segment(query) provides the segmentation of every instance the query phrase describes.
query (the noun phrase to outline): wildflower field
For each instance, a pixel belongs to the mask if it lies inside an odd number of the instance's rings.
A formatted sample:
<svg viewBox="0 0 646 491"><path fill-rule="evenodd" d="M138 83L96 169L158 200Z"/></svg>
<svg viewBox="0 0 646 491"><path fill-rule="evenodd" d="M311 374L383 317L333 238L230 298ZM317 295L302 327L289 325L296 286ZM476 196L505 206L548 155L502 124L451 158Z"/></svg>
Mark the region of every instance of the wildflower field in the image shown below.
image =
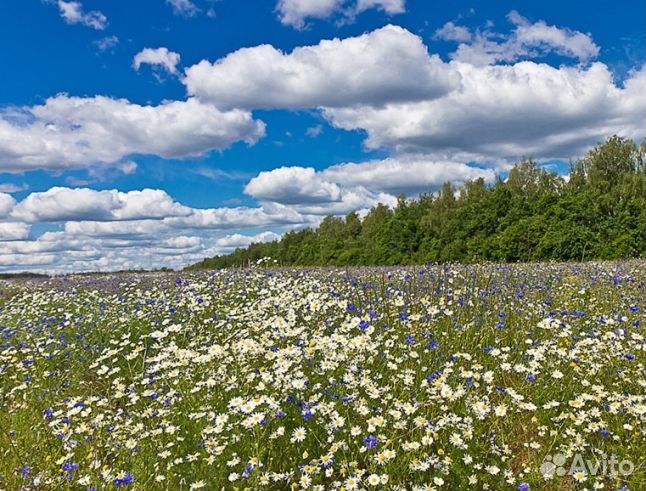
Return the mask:
<svg viewBox="0 0 646 491"><path fill-rule="evenodd" d="M645 262L612 263L440 266L339 269L263 269L211 272L76 276L40 281L6 281L0 284L0 490L361 490L642 490L646 489L646 391L644 300ZM571 472L569 465L578 455L587 463Z"/></svg>

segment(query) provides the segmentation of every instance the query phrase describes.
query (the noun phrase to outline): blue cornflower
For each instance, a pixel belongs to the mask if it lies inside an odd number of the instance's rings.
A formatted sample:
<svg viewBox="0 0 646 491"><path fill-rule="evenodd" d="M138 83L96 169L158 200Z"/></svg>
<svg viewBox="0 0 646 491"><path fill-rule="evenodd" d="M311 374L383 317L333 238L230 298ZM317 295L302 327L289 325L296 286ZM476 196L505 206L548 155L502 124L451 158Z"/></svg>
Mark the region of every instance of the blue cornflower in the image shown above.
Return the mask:
<svg viewBox="0 0 646 491"><path fill-rule="evenodd" d="M428 344L428 347L431 349L437 349L439 345L439 343L437 340L433 339L431 339Z"/></svg>
<svg viewBox="0 0 646 491"><path fill-rule="evenodd" d="M531 373L526 376L526 381L531 382L535 381L536 379L536 375L532 373Z"/></svg>
<svg viewBox="0 0 646 491"><path fill-rule="evenodd" d="M347 308L348 311L353 312L357 310L355 305L352 303L348 303L346 308Z"/></svg>
<svg viewBox="0 0 646 491"><path fill-rule="evenodd" d="M31 470L32 469L28 466L26 465L19 469L20 474L24 477L26 477L30 474Z"/></svg>
<svg viewBox="0 0 646 491"><path fill-rule="evenodd" d="M408 318L407 312L403 311L399 313L399 319L402 321L406 321Z"/></svg>
<svg viewBox="0 0 646 491"><path fill-rule="evenodd" d="M68 462L64 464L63 463L62 469L67 472L72 472L78 468L78 464L72 462Z"/></svg>
<svg viewBox="0 0 646 491"><path fill-rule="evenodd" d="M525 483L522 483L518 485L518 491L529 491L530 489L530 488L529 484Z"/></svg>
<svg viewBox="0 0 646 491"><path fill-rule="evenodd" d="M359 323L359 327L361 330L365 330L368 329L369 325L369 322L366 320L361 320Z"/></svg>
<svg viewBox="0 0 646 491"><path fill-rule="evenodd" d="M415 342L415 338L411 335L406 335L404 339L407 344L413 344Z"/></svg>
<svg viewBox="0 0 646 491"><path fill-rule="evenodd" d="M377 437L373 435L368 436L364 438L364 443L367 449L372 449L376 447L378 442Z"/></svg>
<svg viewBox="0 0 646 491"><path fill-rule="evenodd" d="M253 471L253 465L250 461L249 463L247 463L244 470L242 474L243 477L248 477L250 476L252 471Z"/></svg>
<svg viewBox="0 0 646 491"><path fill-rule="evenodd" d="M116 487L118 487L131 484L134 480L134 476L131 474L126 474L122 477L119 477L115 478L114 483Z"/></svg>

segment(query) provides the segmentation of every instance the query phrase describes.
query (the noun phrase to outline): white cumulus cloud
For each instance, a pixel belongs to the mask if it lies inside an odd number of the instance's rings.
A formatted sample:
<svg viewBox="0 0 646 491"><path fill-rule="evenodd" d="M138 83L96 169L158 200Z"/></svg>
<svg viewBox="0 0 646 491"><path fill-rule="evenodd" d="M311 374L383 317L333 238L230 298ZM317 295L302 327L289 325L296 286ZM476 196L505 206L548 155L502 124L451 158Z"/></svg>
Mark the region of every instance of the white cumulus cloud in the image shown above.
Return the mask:
<svg viewBox="0 0 646 491"><path fill-rule="evenodd" d="M298 29L305 28L307 19L327 19L338 13L343 14L346 18L350 19L357 14L370 9L378 9L383 11L388 14L397 14L405 12L405 0L301 0L279 0L276 6L276 10L281 23L292 26Z"/></svg>
<svg viewBox="0 0 646 491"><path fill-rule="evenodd" d="M246 194L262 202L266 206L270 203L279 204L295 210L304 215L342 214L351 211L368 209L379 202L390 205L396 202L395 196L401 193L411 196L435 191L445 182L450 181L459 184L472 179L483 178L490 183L495 177L495 170L491 168L481 168L454 161L434 161L422 155L403 155L384 159L354 163L341 163L319 171L311 167L291 166L264 171L249 181L244 190Z"/></svg>
<svg viewBox="0 0 646 491"><path fill-rule="evenodd" d="M93 11L85 12L83 9L82 3L77 1L70 1L58 0L57 5L61 15L67 24L81 24L97 30L102 30L106 28L108 23L105 15L99 11Z"/></svg>
<svg viewBox="0 0 646 491"><path fill-rule="evenodd" d="M324 172L317 172L314 168L308 167L293 166L277 168L271 171L262 172L248 183L245 188L245 193L262 202L264 207L274 206L291 209L304 216L338 215L354 211L366 210L380 202L390 205L395 203L395 197L389 194L369 189L360 185L341 186L331 180Z"/></svg>
<svg viewBox="0 0 646 491"><path fill-rule="evenodd" d="M468 63L451 62L461 76L461 87L442 98L405 103L392 103L377 107L367 105L323 110L325 116L335 127L350 130L362 129L368 134L364 144L369 148L389 148L401 152L424 152L440 158L463 161L483 159L518 159L524 156L539 158L563 158L578 157L587 149L613 134L617 134L638 140L644 137L644 121L646 117L646 100L643 96L646 73L644 69L635 72L621 85L616 84L607 66L597 62L586 68L563 66L559 68L527 61L509 65L476 66Z"/></svg>
<svg viewBox="0 0 646 491"><path fill-rule="evenodd" d="M437 98L459 86L459 74L435 55L430 55L419 37L398 26L389 25L363 35L342 39L322 40L318 45L299 47L287 54L269 45L240 49L213 63L204 60L186 69L184 80L188 93L220 107L298 109L320 107L344 107L362 104L381 105L389 102Z"/></svg>
<svg viewBox="0 0 646 491"><path fill-rule="evenodd" d="M376 192L383 192L395 195L402 193L412 196L422 193L434 192L445 182L450 181L458 185L472 179L482 178L489 182L494 181L496 171L492 168L481 168L454 161L435 161L423 155L407 155L357 163L344 163L331 166L320 172L321 176L325 179L343 186L352 187L361 186Z"/></svg>
<svg viewBox="0 0 646 491"><path fill-rule="evenodd" d="M142 64L148 64L154 66L159 66L171 74L177 74L177 65L180 60L180 54L170 51L166 47L154 48L145 48L135 55L133 61L133 67L138 71Z"/></svg>
<svg viewBox="0 0 646 491"><path fill-rule="evenodd" d="M46 191L30 193L25 199L14 205L10 217L28 222L56 222L68 220L138 220L155 218L159 219L171 216L185 216L191 214L191 209L176 202L164 191L152 189L137 190L126 192L120 192L116 190L97 191L89 188L75 188L53 187Z"/></svg>
<svg viewBox="0 0 646 491"><path fill-rule="evenodd" d="M23 191L29 189L29 185L25 183L18 185L19 184L9 183L0 183L0 193L15 193L21 191Z"/></svg>
<svg viewBox="0 0 646 491"><path fill-rule="evenodd" d="M11 212L14 208L16 204L16 200L9 194L5 192L0 192L0 219L6 218Z"/></svg>
<svg viewBox="0 0 646 491"><path fill-rule="evenodd" d="M199 13L200 10L195 3L190 0L166 0L166 3L170 5L172 9L174 14L186 17L192 17Z"/></svg>
<svg viewBox="0 0 646 491"><path fill-rule="evenodd" d="M119 43L119 38L114 35L110 35L97 40L93 43L97 48L98 50L102 52L111 50L116 47Z"/></svg>
<svg viewBox="0 0 646 491"><path fill-rule="evenodd" d="M40 168L55 170L84 167L92 163L109 164L117 163L125 157L136 154L150 154L168 158L181 158L200 155L216 149L223 149L240 140L252 144L264 135L264 123L253 119L250 112L237 109L222 111L212 105L202 103L193 98L183 101L170 101L155 106L134 104L126 100L101 96L89 97L74 97L62 94L48 99L42 105L14 108L0 112L0 172L19 172Z"/></svg>
<svg viewBox="0 0 646 491"><path fill-rule="evenodd" d="M532 23L515 11L511 11L506 18L515 26L510 35L504 36L498 33L487 31L471 33L469 29L449 22L436 32L437 37L447 40L459 41L460 43L452 58L456 60L478 65L486 65L498 62L511 62L521 59L534 58L552 52L586 62L596 57L600 50L589 34L548 24L542 20Z"/></svg>
<svg viewBox="0 0 646 491"><path fill-rule="evenodd" d="M472 35L469 29L466 27L458 25L451 21L449 21L443 25L440 29L436 30L435 34L435 38L450 41L466 42L472 39Z"/></svg>
<svg viewBox="0 0 646 491"><path fill-rule="evenodd" d="M259 200L278 202L284 204L320 203L327 203L341 200L341 190L337 184L319 179L314 168L293 166L291 167L281 167L268 171L262 172L251 180L245 187L245 193Z"/></svg>
<svg viewBox="0 0 646 491"><path fill-rule="evenodd" d="M0 222L0 243L6 241L24 240L28 238L30 230L30 225L22 222ZM0 248L7 246L0 244Z"/></svg>
<svg viewBox="0 0 646 491"><path fill-rule="evenodd" d="M270 231L266 231L252 236L239 234L233 234L222 237L215 240L215 247L221 250L226 249L230 250L236 248L245 247L253 243L264 242L270 242L279 239L281 235Z"/></svg>

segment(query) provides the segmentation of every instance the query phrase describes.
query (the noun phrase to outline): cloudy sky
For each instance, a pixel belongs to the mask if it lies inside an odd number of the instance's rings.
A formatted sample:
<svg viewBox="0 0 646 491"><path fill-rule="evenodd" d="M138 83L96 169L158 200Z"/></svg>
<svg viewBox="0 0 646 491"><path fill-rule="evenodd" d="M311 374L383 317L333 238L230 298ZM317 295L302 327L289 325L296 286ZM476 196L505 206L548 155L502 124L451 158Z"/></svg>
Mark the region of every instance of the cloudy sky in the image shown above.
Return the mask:
<svg viewBox="0 0 646 491"><path fill-rule="evenodd" d="M642 0L623 1L620 8L609 2L505 2L393 0L144 0L135 2L100 0L4 0L0 8L0 271L45 271L104 270L137 267L180 266L260 240L272 240L286 230L316 224L326 215L368 209L378 202L392 203L400 192L412 196L437 189L445 181L461 182L481 176L490 181L521 157L532 157L565 173L567 162L613 133L640 141L646 134L645 4Z"/></svg>

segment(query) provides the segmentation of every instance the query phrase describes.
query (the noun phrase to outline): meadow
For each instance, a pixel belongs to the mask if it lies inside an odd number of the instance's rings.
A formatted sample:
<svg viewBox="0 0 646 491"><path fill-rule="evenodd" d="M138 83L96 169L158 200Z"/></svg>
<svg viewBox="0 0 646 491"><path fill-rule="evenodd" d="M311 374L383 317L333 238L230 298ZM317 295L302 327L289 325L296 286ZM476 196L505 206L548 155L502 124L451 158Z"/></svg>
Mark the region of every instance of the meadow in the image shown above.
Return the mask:
<svg viewBox="0 0 646 491"><path fill-rule="evenodd" d="M313 269L268 269L76 276L0 282L0 490L340 490L640 490L646 489L646 354L644 312L644 261L589 263L441 265L389 268Z"/></svg>

